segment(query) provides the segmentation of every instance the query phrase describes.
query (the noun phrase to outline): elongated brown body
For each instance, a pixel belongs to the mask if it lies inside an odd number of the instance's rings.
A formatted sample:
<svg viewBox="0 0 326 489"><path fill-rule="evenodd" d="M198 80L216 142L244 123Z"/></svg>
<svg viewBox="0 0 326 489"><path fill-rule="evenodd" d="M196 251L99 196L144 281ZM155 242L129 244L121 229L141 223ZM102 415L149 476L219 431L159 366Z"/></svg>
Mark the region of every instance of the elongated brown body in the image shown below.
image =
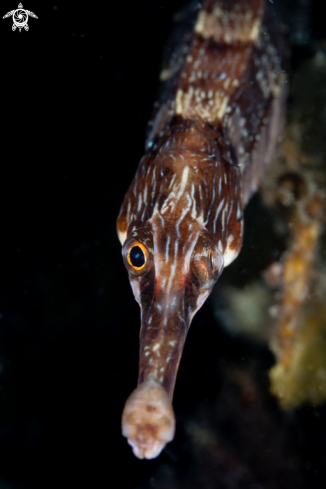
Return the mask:
<svg viewBox="0 0 326 489"><path fill-rule="evenodd" d="M257 186L280 133L285 95L285 77L281 59L281 37L275 26L271 6L263 0L205 0L191 9L185 22L189 27L178 35L175 50L161 74L162 86L160 101L156 104L145 154L123 202L117 224L118 235L123 247L123 255L135 297L141 308L140 357L138 386L126 403L122 423L123 432L138 458L152 458L158 455L164 446L174 435L174 417L171 403L176 376L185 338L193 316L207 298L223 268L233 261L241 249L243 233L243 209Z"/></svg>

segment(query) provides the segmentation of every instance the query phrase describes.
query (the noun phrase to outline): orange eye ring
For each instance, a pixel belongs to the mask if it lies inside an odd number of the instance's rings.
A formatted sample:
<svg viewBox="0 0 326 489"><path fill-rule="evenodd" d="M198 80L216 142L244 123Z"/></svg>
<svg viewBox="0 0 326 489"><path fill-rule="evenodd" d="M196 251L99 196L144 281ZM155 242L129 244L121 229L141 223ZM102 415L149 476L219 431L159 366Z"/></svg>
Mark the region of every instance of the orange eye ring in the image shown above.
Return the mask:
<svg viewBox="0 0 326 489"><path fill-rule="evenodd" d="M126 255L126 259L128 264L131 268L137 272L139 272L143 270L148 262L148 251L145 245L138 241L133 241L132 245L128 249Z"/></svg>

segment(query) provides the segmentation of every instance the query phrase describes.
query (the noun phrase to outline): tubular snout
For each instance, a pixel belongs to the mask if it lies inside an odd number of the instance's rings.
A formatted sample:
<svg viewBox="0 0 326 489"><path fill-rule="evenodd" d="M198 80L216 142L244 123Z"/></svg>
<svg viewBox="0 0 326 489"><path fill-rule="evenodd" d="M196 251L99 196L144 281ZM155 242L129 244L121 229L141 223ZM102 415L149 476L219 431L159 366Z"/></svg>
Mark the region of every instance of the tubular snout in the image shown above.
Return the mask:
<svg viewBox="0 0 326 489"><path fill-rule="evenodd" d="M150 380L142 383L134 390L127 400L124 409L122 417L122 433L128 440L129 445L131 445L134 455L141 459L145 458L150 459L157 457L167 443L173 439L175 430L175 418L170 398L163 387L155 381Z"/></svg>

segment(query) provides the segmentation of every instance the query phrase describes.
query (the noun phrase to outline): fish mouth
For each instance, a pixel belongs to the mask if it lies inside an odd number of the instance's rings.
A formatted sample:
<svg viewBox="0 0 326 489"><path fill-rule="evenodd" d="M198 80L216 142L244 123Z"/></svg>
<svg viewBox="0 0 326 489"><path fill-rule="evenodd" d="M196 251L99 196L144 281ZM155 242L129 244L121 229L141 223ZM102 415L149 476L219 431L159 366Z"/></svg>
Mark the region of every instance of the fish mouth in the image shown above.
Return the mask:
<svg viewBox="0 0 326 489"><path fill-rule="evenodd" d="M127 439L129 444L132 448L134 455L140 459L152 459L157 457L161 452L165 445L173 439L175 431L175 418L170 398L164 388L157 382L150 380L142 383L134 390L127 400L123 411L122 420L122 433Z"/></svg>

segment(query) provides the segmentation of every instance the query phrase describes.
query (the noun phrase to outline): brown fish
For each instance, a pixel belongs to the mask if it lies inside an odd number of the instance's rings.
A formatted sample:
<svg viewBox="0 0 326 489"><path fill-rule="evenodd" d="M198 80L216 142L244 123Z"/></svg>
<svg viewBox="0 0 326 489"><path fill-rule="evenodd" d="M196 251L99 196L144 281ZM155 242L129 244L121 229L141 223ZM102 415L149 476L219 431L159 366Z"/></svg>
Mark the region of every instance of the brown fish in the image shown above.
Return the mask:
<svg viewBox="0 0 326 489"><path fill-rule="evenodd" d="M204 0L188 13L183 22L188 28L179 32L174 53L161 73L162 87L160 101L156 104L145 156L141 160L136 174L123 201L117 224L117 230L122 246L122 252L134 295L141 308L140 355L138 386L126 402L122 419L122 430L137 457L150 459L157 456L174 435L175 427L172 399L176 376L186 336L193 317L209 295L223 268L236 258L241 248L243 236L243 210L252 193L256 190L266 164L270 158L281 129L286 91L286 81L282 61L282 37L276 26L271 5L263 0Z"/></svg>

